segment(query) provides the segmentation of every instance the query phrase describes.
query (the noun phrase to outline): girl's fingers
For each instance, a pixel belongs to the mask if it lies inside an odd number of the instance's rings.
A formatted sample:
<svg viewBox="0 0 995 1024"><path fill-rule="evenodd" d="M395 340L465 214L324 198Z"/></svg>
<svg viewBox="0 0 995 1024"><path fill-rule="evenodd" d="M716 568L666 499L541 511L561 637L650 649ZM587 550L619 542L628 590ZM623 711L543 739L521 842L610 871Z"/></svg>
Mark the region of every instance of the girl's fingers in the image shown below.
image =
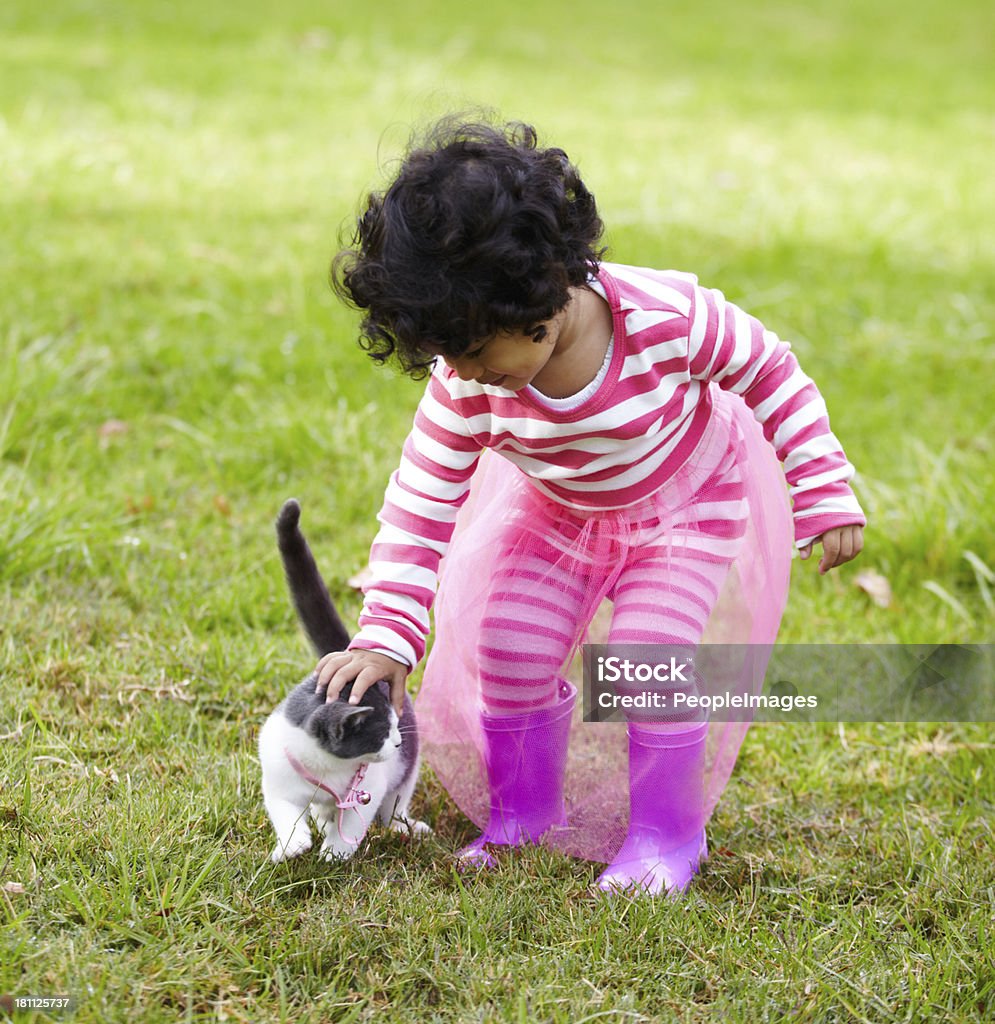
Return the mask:
<svg viewBox="0 0 995 1024"><path fill-rule="evenodd" d="M379 664L363 664L363 655L347 651L325 655L318 661L315 694L324 690L326 703L337 700L341 692L349 683L353 684L349 700L350 704L357 705L367 690L383 679L389 684L391 701L400 716L405 688L406 668L398 663L384 659L390 667Z"/></svg>
<svg viewBox="0 0 995 1024"><path fill-rule="evenodd" d="M820 574L825 574L830 570L854 559L863 549L862 527L857 526L832 529L818 539L824 550L818 566ZM813 551L813 542L798 551L801 559L807 559Z"/></svg>
<svg viewBox="0 0 995 1024"><path fill-rule="evenodd" d="M404 674L400 674L395 678L390 681L390 688L391 700L395 711L399 719L402 717L404 708L404 697L406 690Z"/></svg>
<svg viewBox="0 0 995 1024"><path fill-rule="evenodd" d="M383 677L383 673L374 666L359 667L351 662L340 667L331 678L328 684L326 695L326 703L337 700L343 688L352 682L352 689L349 699L350 704L356 705L367 690Z"/></svg>
<svg viewBox="0 0 995 1024"><path fill-rule="evenodd" d="M337 699L341 690L356 678L357 668L349 661L333 670L329 677L326 692L326 703L333 702Z"/></svg>
<svg viewBox="0 0 995 1024"><path fill-rule="evenodd" d="M852 531L846 530L841 537L840 550L836 565L841 565L851 560L854 556Z"/></svg>
<svg viewBox="0 0 995 1024"><path fill-rule="evenodd" d="M819 570L820 574L825 574L831 568L836 565L840 550L840 541L839 534L834 531L830 531L823 536L823 556L819 565Z"/></svg>
<svg viewBox="0 0 995 1024"><path fill-rule="evenodd" d="M350 661L352 656L346 652L338 652L321 657L317 666L318 673L315 690L316 693L328 686L332 678L344 663Z"/></svg>
<svg viewBox="0 0 995 1024"><path fill-rule="evenodd" d="M359 703L364 693L378 682L382 677L382 673L374 667L368 666L361 671L356 677L353 683L352 690L348 701L350 705L355 705Z"/></svg>
<svg viewBox="0 0 995 1024"><path fill-rule="evenodd" d="M858 526L853 526L844 529L841 534L840 552L835 565L841 565L853 560L859 555L863 548L863 539L862 528Z"/></svg>

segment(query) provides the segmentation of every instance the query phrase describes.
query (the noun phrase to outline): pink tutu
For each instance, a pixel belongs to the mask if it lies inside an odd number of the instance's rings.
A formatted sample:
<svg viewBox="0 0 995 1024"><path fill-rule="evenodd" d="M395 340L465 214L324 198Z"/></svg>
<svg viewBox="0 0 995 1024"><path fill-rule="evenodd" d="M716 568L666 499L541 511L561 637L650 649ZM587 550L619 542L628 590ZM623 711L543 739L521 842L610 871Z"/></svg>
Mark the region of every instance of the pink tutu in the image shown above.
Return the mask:
<svg viewBox="0 0 995 1024"><path fill-rule="evenodd" d="M460 512L450 550L443 561L435 610L435 640L416 702L423 756L464 814L482 828L488 820L490 803L484 764L477 640L498 557L508 558L509 545L526 556L537 537L563 551L563 561L588 570L595 565L598 585L589 588L581 620L590 623L584 641L606 643L608 615L599 612L628 552L646 545L681 544L672 527L682 510L709 499L708 482L715 467L732 451L742 472L748 512L745 531L706 626L702 643L739 645L736 664L724 668L731 693L754 694L762 687L769 648L776 638L788 591L792 530L786 484L775 454L743 400L712 386L713 414L703 438L684 467L651 499L630 509L590 512L567 509L544 497L514 465L497 455L486 452L475 474L469 498ZM572 722L564 785L567 824L548 830L541 842L571 855L600 862L611 862L625 837L629 816L626 725L583 722L579 701ZM706 753L704 826L727 784L750 722L710 721Z"/></svg>

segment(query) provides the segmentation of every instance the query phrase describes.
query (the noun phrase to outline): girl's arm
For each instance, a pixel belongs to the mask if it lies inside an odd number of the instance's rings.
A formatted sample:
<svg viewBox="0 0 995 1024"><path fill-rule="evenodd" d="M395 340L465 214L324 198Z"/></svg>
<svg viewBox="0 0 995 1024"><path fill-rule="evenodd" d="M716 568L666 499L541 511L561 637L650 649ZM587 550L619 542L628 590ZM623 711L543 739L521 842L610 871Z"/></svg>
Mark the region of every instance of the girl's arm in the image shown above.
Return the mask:
<svg viewBox="0 0 995 1024"><path fill-rule="evenodd" d="M692 377L716 382L724 389L743 396L783 464L792 499L796 547L808 553L814 540L829 536L838 551L828 563L824 556L822 566L832 567L847 550L852 558L860 529L867 521L848 483L855 473L830 427L826 405L814 382L803 373L789 345L751 316L725 300L719 291L694 287L690 317L689 354Z"/></svg>
<svg viewBox="0 0 995 1024"><path fill-rule="evenodd" d="M346 653L324 658L319 674L319 687L328 684L327 699L334 699L345 684L355 680L352 696L356 701L379 678L390 678L395 706L399 706L405 676L423 656L429 629L429 611L435 596L439 563L448 547L458 511L466 499L481 449L470 435L466 422L454 408L440 370L433 374L415 416L413 427L403 446L401 463L390 479L378 519L381 525L369 553L373 582L365 588L364 605L359 620L360 629Z"/></svg>

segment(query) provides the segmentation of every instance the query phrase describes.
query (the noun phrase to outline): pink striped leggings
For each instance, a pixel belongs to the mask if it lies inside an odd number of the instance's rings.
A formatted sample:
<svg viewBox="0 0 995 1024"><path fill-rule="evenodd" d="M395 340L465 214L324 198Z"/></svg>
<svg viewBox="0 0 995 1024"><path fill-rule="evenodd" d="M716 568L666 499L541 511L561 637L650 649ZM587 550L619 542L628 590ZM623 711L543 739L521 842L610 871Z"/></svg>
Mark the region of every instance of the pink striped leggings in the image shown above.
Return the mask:
<svg viewBox="0 0 995 1024"><path fill-rule="evenodd" d="M481 624L479 651L481 697L485 710L492 714L518 714L549 706L556 700L559 677L580 641L592 612L591 594L604 593L614 604L608 643L670 643L697 646L746 529L747 506L741 470L731 449L695 497L664 525L658 515L644 510L633 516L635 538L623 560L563 555L568 543L530 535L527 544L509 542L499 558ZM584 517L579 515L571 532L582 534Z"/></svg>

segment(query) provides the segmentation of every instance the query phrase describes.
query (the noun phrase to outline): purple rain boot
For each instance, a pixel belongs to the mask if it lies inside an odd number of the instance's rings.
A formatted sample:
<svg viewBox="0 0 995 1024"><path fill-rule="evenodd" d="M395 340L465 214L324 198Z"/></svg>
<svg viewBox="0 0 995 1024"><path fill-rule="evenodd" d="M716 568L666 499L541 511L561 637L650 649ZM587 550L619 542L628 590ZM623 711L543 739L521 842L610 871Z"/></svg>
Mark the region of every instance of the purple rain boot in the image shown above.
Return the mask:
<svg viewBox="0 0 995 1024"><path fill-rule="evenodd" d="M708 726L707 721L681 733L650 732L629 724L630 819L627 836L614 860L599 877L596 886L603 891L654 894L676 894L686 889L707 853L704 825L704 757Z"/></svg>
<svg viewBox="0 0 995 1024"><path fill-rule="evenodd" d="M576 696L576 687L561 679L557 702L549 707L519 715L503 716L481 712L481 722L485 743L485 762L490 793L490 818L481 836L457 853L459 867L491 867L495 861L486 848L488 844L513 846L528 842L536 843L550 826L564 824L563 783L571 719Z"/></svg>

